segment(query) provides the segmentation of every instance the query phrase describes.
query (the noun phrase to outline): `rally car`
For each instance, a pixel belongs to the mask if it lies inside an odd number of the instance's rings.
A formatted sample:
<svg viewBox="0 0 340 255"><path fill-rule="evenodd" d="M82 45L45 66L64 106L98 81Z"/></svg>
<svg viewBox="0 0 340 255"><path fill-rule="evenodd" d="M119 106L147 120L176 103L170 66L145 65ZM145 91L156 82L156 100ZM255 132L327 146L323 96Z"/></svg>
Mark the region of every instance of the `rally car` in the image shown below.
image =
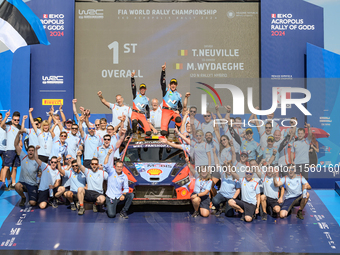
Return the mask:
<svg viewBox="0 0 340 255"><path fill-rule="evenodd" d="M158 136L148 139L138 136L138 138L130 138L122 154L122 160L124 164L123 171L128 177L130 192L134 193L134 197L133 204L169 204L184 205L190 203L190 197L193 191L194 185L194 181L191 176L189 168L186 163L184 150L174 148L162 143L158 140ZM181 142L175 137L172 141L176 143Z"/></svg>

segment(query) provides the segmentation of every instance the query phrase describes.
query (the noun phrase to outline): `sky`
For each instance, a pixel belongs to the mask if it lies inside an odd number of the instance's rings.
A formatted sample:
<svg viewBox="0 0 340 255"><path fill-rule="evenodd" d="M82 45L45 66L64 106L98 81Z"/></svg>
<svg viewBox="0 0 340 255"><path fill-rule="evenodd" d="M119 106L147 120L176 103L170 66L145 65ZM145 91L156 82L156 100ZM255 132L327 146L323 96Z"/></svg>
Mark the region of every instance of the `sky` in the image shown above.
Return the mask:
<svg viewBox="0 0 340 255"><path fill-rule="evenodd" d="M339 54L340 54L340 32L339 34L340 28L340 0L306 0L306 1L324 8L324 48L329 51Z"/></svg>

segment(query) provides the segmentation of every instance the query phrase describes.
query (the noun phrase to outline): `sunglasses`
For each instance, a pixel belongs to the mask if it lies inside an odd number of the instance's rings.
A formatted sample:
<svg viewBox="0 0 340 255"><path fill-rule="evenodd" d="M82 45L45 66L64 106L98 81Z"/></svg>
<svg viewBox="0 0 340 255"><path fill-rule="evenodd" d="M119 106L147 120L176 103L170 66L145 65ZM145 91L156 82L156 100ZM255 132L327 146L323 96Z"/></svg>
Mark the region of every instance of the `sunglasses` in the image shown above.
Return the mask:
<svg viewBox="0 0 340 255"><path fill-rule="evenodd" d="M78 167L78 165L72 165L72 167Z"/></svg>
<svg viewBox="0 0 340 255"><path fill-rule="evenodd" d="M253 134L252 132L246 132L246 135Z"/></svg>
<svg viewBox="0 0 340 255"><path fill-rule="evenodd" d="M19 121L21 119L11 119L14 121Z"/></svg>
<svg viewBox="0 0 340 255"><path fill-rule="evenodd" d="M265 127L265 129L272 129L272 127Z"/></svg>
<svg viewBox="0 0 340 255"><path fill-rule="evenodd" d="M98 165L98 163L91 163L91 165Z"/></svg>
<svg viewBox="0 0 340 255"><path fill-rule="evenodd" d="M59 137L68 137L66 135L62 135Z"/></svg>
<svg viewBox="0 0 340 255"><path fill-rule="evenodd" d="M189 111L192 113L196 113L196 111Z"/></svg>
<svg viewBox="0 0 340 255"><path fill-rule="evenodd" d="M100 124L95 124L95 126L100 126Z"/></svg>
<svg viewBox="0 0 340 255"><path fill-rule="evenodd" d="M245 174L248 175L253 175L253 173L246 172Z"/></svg>
<svg viewBox="0 0 340 255"><path fill-rule="evenodd" d="M104 139L104 141L110 141L112 139Z"/></svg>
<svg viewBox="0 0 340 255"><path fill-rule="evenodd" d="M87 129L91 130L95 130L95 128L93 127ZM99 125L98 124L98 126L99 126Z"/></svg>
<svg viewBox="0 0 340 255"><path fill-rule="evenodd" d="M51 161L51 164L56 164L58 162L56 161Z"/></svg>
<svg viewBox="0 0 340 255"><path fill-rule="evenodd" d="M72 157L67 157L66 160L68 160L72 159Z"/></svg>
<svg viewBox="0 0 340 255"><path fill-rule="evenodd" d="M72 128L73 130L77 130L79 128Z"/></svg>
<svg viewBox="0 0 340 255"><path fill-rule="evenodd" d="M212 115L204 115L204 117L210 117Z"/></svg>
<svg viewBox="0 0 340 255"><path fill-rule="evenodd" d="M241 157L249 157L247 155L243 154L242 153Z"/></svg>

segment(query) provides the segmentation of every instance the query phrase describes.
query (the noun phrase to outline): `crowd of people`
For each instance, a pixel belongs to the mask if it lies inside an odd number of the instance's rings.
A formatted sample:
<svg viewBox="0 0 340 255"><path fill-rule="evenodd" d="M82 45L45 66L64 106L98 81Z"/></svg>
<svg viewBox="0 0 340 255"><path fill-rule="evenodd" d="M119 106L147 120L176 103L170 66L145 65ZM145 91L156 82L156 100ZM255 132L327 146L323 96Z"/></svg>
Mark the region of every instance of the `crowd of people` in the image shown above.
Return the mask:
<svg viewBox="0 0 340 255"><path fill-rule="evenodd" d="M184 151L195 184L191 199L194 210L193 217L200 215L207 218L211 212L219 217L224 211L227 217L241 214L241 220L249 222L260 212L262 220L267 220L267 214L283 218L289 214L294 206L300 206L296 217L303 219L302 211L309 198L308 169L310 161L310 153L318 151L317 141L312 136L310 125L305 123L309 135L305 138L305 128L297 128L297 118L291 118L291 127L281 131L279 126L274 120L274 114L268 115L264 125L260 125L256 115L251 115L249 120L255 124L260 137L259 141L254 141L252 128L242 128L242 118L231 118L231 106L225 106L227 112L224 119L216 106L216 115L208 111L202 123L195 118L198 109L194 106L188 107L190 92L186 93L182 102L182 95L177 91L178 81L172 78L167 86L165 76L166 64L163 64L161 74L162 104L155 98L150 101L146 96L147 87L144 83L140 84L138 93L134 73L131 74L131 84L133 107L125 105L122 95L116 95L116 104L108 102L100 91L96 94L104 105L112 110L112 121L109 125L105 117L90 123L90 110L80 106L81 115L78 115L76 104L78 100L73 100L73 108L74 118L66 119L61 104L57 112L51 107L48 119L34 118L32 107L23 118L20 126L20 112L14 112L9 122L10 110L3 117L0 113L0 153L2 160L1 181L8 184L6 190L14 189L22 197L19 206L26 206L26 192L29 205L43 209L50 205L57 209L58 204L69 204L71 209L81 215L85 212L84 202L93 203L93 212L102 211L105 204L108 217L115 217L118 203L125 204L119 215L124 218L128 218L127 212L135 196L129 188L127 175L123 172L123 163L120 159L120 153L128 140L135 138L138 132L144 132L146 137L158 133L160 142ZM179 142L168 141L170 120L175 122L175 132ZM27 153L23 149L22 137L25 132L29 139L24 141ZM225 124L219 125L213 120L217 118L226 120ZM25 128L25 121L28 117L33 128ZM19 180L16 184L16 170L21 165Z"/></svg>

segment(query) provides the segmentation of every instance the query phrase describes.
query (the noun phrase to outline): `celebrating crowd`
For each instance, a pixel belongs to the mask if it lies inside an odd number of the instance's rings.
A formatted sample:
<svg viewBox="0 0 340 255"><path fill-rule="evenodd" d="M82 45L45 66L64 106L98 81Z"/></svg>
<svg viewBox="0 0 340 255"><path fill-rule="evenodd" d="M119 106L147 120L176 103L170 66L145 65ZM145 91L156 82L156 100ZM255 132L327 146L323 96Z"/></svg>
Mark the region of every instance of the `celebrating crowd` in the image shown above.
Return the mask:
<svg viewBox="0 0 340 255"><path fill-rule="evenodd" d="M132 109L125 104L122 95L116 95L116 104L108 102L100 91L96 94L104 105L112 110L112 121L109 125L106 119L102 118L90 123L90 110L80 106L81 115L77 114L76 99L73 100L74 119L66 119L61 105L56 113L52 105L47 121L33 116L34 109L30 108L27 115L23 116L20 126L20 112L14 112L9 122L10 110L3 117L0 113L0 154L2 158L1 181L8 184L6 190L14 189L22 197L19 206L26 206L26 192L29 204L43 209L50 205L55 208L62 204L69 204L72 211L77 211L80 216L85 212L84 202L93 203L93 212L103 211L105 206L108 217L115 218L117 205L122 202L124 206L120 213L121 217L128 218L127 212L134 198L133 190L129 188L128 179L123 170L123 163L120 159L120 154L129 140L137 137L137 132L144 132L145 136L158 135L160 142L184 151L195 184L191 199L194 210L193 217L200 215L207 218L211 212L219 217L223 211L228 218L239 214L242 220L249 222L260 212L262 220L267 220L267 213L274 217L286 218L294 206L300 206L296 217L303 219L302 211L309 199L308 169L311 148L317 151L309 124L305 124L309 135L305 138L305 128L297 128L297 118L291 118L291 127L281 131L279 125L273 120L274 114L268 115L264 125L260 125L256 115L251 115L249 120L256 125L260 138L258 142L253 139L253 128L242 128L242 118L231 118L231 106L225 106L227 113L223 119L217 106L216 115L209 111L205 115L202 123L195 118L197 107L187 107L190 93L186 93L182 102L182 95L177 91L178 81L172 78L167 86L165 76L166 64L163 64L161 74L162 104L155 98L150 101L146 96L147 87L144 83L140 84L138 93L134 73L130 74L133 105ZM175 132L179 142L168 141L170 120L175 122ZM215 124L216 116L227 121L221 125ZM29 139L24 141L27 153L23 149L22 137L25 132ZM19 180L16 184L16 170L21 165ZM29 117L32 128L25 128L25 121Z"/></svg>

